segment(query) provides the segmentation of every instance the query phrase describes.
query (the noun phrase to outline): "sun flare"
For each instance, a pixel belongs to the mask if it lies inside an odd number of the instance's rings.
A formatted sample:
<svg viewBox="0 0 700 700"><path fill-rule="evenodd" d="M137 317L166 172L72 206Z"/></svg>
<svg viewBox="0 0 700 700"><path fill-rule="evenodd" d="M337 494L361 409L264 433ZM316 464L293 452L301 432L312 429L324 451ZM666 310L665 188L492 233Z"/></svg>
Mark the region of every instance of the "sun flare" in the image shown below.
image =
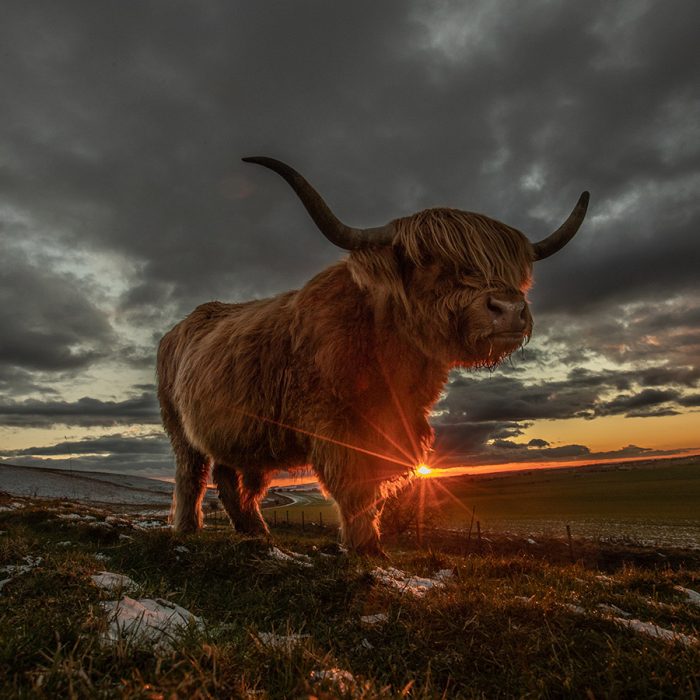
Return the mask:
<svg viewBox="0 0 700 700"><path fill-rule="evenodd" d="M428 465L424 464L419 464L416 468L416 473L421 476L426 477L424 476L429 476L432 472L433 471Z"/></svg>

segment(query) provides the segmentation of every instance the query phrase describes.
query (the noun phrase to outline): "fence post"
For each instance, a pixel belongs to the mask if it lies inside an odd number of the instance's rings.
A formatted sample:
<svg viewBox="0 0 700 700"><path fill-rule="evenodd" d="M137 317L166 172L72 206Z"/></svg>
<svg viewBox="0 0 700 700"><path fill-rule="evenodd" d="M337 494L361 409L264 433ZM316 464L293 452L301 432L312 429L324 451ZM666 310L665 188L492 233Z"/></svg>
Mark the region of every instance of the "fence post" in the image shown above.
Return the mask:
<svg viewBox="0 0 700 700"><path fill-rule="evenodd" d="M571 531L569 523L566 526L567 535L569 550L570 558L572 562L575 562L574 552L573 547Z"/></svg>
<svg viewBox="0 0 700 700"><path fill-rule="evenodd" d="M422 525L421 520L418 514L416 514L416 518L415 522L416 528L416 539L418 547L421 548L423 547L423 538Z"/></svg>
<svg viewBox="0 0 700 700"><path fill-rule="evenodd" d="M473 505L467 540L467 553L469 552L471 536L474 522L475 512L475 505Z"/></svg>

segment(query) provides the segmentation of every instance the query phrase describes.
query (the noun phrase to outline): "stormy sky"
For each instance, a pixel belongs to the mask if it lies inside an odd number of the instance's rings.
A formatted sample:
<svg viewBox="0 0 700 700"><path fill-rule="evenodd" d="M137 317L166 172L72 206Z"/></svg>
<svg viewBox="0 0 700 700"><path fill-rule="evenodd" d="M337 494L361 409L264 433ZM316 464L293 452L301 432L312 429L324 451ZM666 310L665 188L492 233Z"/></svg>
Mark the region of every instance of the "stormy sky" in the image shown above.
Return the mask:
<svg viewBox="0 0 700 700"><path fill-rule="evenodd" d="M9 463L173 475L172 457L161 430L154 391L154 354L159 336L198 304L212 299L239 301L295 288L344 254L321 236L282 179L239 159L250 154L284 159L309 177L342 219L353 225L376 225L426 207L445 205L484 213L516 226L536 241L560 224L584 188L591 191L589 214L580 234L563 252L538 264L531 299L536 328L529 345L495 372L453 372L433 418L440 448L456 463L484 464L666 454L700 446L700 197L700 64L696 51L700 4L691 0L598 2L535 0L330 2L3 2L0 11L0 79L4 96L0 119L0 457Z"/></svg>

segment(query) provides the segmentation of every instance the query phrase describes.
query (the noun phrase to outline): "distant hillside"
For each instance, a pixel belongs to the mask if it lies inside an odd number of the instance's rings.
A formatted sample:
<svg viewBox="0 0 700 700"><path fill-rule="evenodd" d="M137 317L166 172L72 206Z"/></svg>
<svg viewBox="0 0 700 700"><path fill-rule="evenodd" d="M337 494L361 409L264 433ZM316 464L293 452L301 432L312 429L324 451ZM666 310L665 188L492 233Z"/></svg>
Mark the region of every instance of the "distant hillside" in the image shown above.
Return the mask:
<svg viewBox="0 0 700 700"><path fill-rule="evenodd" d="M97 472L63 470L0 464L0 491L15 496L30 496L42 498L69 498L75 500L103 503L168 505L172 497L172 484L154 479L136 476Z"/></svg>

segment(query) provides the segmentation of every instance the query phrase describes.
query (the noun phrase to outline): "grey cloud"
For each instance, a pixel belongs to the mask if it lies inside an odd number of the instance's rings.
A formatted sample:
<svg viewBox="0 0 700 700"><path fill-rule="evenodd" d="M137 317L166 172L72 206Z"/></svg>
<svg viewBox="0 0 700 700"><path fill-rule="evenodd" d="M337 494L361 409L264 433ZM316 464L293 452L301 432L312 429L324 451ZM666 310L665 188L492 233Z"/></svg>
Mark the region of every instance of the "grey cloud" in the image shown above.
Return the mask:
<svg viewBox="0 0 700 700"><path fill-rule="evenodd" d="M96 453L105 453L127 455L144 454L166 456L170 455L170 445L164 434L159 434L136 437L117 433L86 439L60 442L53 445L32 447L15 450L8 450L0 451L0 456L7 457L66 455L84 455Z"/></svg>
<svg viewBox="0 0 700 700"><path fill-rule="evenodd" d="M18 251L4 245L0 249L3 254L0 272L0 364L30 370L74 370L85 367L106 356L113 340L113 331L105 314L90 301L90 288L72 275L57 273L49 269L34 266Z"/></svg>
<svg viewBox="0 0 700 700"><path fill-rule="evenodd" d="M0 425L19 427L47 427L55 425L92 426L130 424L151 424L160 422L157 403L153 394L148 392L122 401L106 401L85 397L72 402L60 400L43 401L34 399L27 399L23 401L3 401L0 405Z"/></svg>
<svg viewBox="0 0 700 700"><path fill-rule="evenodd" d="M643 391L633 394L619 395L611 401L603 403L596 408L599 415L605 415L622 413L625 414L635 411L642 411L649 408L649 407L676 401L680 398L679 392L674 390L644 389ZM637 413L634 415L641 415L643 414Z"/></svg>

